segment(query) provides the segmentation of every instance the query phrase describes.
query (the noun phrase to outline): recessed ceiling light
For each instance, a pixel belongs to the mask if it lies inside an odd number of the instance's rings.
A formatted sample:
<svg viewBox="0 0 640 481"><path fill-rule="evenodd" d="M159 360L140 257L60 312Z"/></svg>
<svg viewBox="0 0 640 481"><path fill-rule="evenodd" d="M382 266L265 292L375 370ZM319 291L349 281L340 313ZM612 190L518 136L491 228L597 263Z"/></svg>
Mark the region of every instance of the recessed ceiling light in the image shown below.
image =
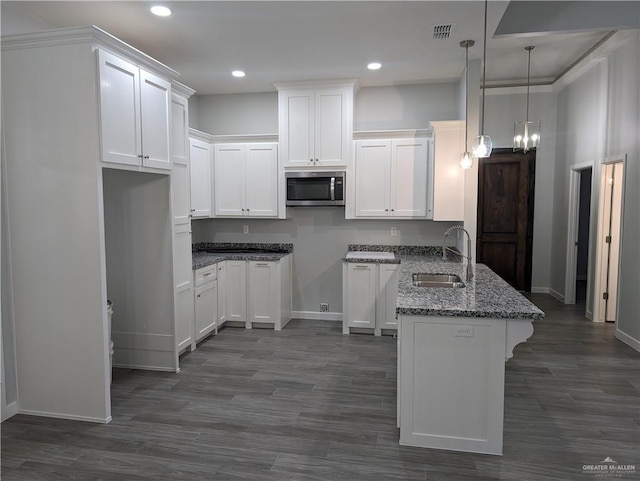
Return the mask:
<svg viewBox="0 0 640 481"><path fill-rule="evenodd" d="M381 63L376 62L372 62L367 65L367 68L370 70L377 70L381 68Z"/></svg>
<svg viewBox="0 0 640 481"><path fill-rule="evenodd" d="M172 12L168 7L162 6L154 6L149 10L155 15L164 17L169 16L173 13Z"/></svg>
<svg viewBox="0 0 640 481"><path fill-rule="evenodd" d="M245 72L240 70L235 70L231 72L234 77L240 78L245 77Z"/></svg>

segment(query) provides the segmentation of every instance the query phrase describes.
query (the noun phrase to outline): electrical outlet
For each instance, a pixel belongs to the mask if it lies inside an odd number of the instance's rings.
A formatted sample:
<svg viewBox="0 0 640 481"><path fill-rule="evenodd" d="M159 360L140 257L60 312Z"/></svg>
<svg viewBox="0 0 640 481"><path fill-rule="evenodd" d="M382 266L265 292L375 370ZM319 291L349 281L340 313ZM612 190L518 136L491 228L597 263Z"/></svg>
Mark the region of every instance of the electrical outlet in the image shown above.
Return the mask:
<svg viewBox="0 0 640 481"><path fill-rule="evenodd" d="M244 234L248 234L249 232L249 226L247 225L243 225L243 232Z"/></svg>
<svg viewBox="0 0 640 481"><path fill-rule="evenodd" d="M391 236L397 236L397 228L395 227L391 227Z"/></svg>
<svg viewBox="0 0 640 481"><path fill-rule="evenodd" d="M470 338L474 337L474 327L472 326L455 326L455 337L466 337Z"/></svg>
<svg viewBox="0 0 640 481"><path fill-rule="evenodd" d="M329 307L328 303L320 303L320 312L328 312L328 307Z"/></svg>

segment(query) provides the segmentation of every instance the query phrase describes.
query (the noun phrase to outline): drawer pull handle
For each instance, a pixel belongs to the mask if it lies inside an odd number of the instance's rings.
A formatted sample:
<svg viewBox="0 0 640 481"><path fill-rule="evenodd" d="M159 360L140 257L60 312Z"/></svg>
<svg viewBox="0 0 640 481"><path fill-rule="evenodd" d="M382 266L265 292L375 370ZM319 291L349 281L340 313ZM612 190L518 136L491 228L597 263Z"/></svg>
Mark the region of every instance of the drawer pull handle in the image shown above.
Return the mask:
<svg viewBox="0 0 640 481"><path fill-rule="evenodd" d="M209 276L213 273L211 272L206 272L208 273L204 273L203 276L204 277Z"/></svg>
<svg viewBox="0 0 640 481"><path fill-rule="evenodd" d="M268 266L268 263L258 263L255 265L260 266Z"/></svg>

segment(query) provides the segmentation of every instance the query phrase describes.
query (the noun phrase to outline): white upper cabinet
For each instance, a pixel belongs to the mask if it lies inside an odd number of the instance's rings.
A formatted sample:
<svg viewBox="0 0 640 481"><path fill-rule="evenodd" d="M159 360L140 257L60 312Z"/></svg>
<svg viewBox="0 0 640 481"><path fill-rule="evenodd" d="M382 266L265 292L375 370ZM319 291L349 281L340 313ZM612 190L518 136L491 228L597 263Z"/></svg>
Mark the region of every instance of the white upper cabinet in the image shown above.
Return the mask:
<svg viewBox="0 0 640 481"><path fill-rule="evenodd" d="M427 202L431 179L428 176L428 158L427 139L419 138L408 138L406 139L380 140L360 140L356 142L356 154L354 174L354 211L355 217L390 217L423 218L427 217Z"/></svg>
<svg viewBox="0 0 640 481"><path fill-rule="evenodd" d="M189 150L188 125L188 98L172 93L171 100L171 157L173 165L172 176L172 209L175 226L190 224L190 193Z"/></svg>
<svg viewBox="0 0 640 481"><path fill-rule="evenodd" d="M212 146L210 143L191 138L190 142L190 181L191 187L190 192L191 212L193 217L210 217L212 200L211 190L212 182L211 176L212 168Z"/></svg>
<svg viewBox="0 0 640 481"><path fill-rule="evenodd" d="M214 151L214 168L215 216L225 216L278 217L278 158L277 143L248 143L246 144L216 144Z"/></svg>
<svg viewBox="0 0 640 481"><path fill-rule="evenodd" d="M453 221L464 220L464 170L460 168L458 160L460 155L464 148L465 121L455 120L457 121L434 121L430 122L434 132L433 153L433 169L434 173L433 194L433 220L440 221Z"/></svg>
<svg viewBox="0 0 640 481"><path fill-rule="evenodd" d="M165 169L172 169L169 146L170 124L170 101L171 87L168 81L139 68L133 64L103 50L98 50L100 85L100 99L102 154L102 161L126 165Z"/></svg>
<svg viewBox="0 0 640 481"><path fill-rule="evenodd" d="M322 168L345 167L350 163L350 146L353 133L353 108L355 81L330 86L296 87L285 85L278 85L279 93L279 135L282 163L283 167L315 167Z"/></svg>

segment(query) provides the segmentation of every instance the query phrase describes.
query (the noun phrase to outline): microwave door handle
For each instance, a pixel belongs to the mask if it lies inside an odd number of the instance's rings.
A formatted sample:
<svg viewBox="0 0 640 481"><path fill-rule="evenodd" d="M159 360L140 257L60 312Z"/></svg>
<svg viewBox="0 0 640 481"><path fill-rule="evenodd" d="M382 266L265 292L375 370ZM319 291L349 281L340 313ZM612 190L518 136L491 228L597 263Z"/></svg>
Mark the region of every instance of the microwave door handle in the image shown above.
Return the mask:
<svg viewBox="0 0 640 481"><path fill-rule="evenodd" d="M331 201L335 201L335 177L331 177L330 186L330 199Z"/></svg>

